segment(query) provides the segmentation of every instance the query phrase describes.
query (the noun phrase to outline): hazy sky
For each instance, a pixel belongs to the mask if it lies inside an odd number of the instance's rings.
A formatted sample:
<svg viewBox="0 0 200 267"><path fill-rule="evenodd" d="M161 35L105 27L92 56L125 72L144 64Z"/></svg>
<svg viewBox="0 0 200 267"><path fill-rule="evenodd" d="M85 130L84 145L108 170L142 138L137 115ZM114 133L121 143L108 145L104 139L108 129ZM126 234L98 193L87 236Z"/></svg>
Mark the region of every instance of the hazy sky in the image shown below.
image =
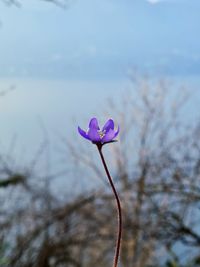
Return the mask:
<svg viewBox="0 0 200 267"><path fill-rule="evenodd" d="M2 24L0 31L0 77L30 77L46 79L47 78L76 79L111 79L124 78L133 67L155 74L180 75L194 75L200 73L200 42L199 33L200 17L199 13L200 7L200 0L194 0L75 0L71 0L69 8L64 10L51 4L35 0L22 1L22 8L8 7L0 2L0 17Z"/></svg>

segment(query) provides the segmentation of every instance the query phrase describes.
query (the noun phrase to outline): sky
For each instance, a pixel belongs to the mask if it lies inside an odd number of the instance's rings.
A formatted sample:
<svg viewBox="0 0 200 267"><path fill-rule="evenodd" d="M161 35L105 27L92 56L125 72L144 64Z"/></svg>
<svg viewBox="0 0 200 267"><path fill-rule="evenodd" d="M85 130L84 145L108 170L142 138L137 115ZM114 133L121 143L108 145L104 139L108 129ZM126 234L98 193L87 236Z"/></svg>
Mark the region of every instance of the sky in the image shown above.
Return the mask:
<svg viewBox="0 0 200 267"><path fill-rule="evenodd" d="M28 1L22 1L22 7L20 8L6 6L0 2L0 17L2 24L0 31L1 48L0 53L0 77L17 77L41 79L90 80L122 79L128 75L131 69L136 68L143 71L157 75L198 75L200 71L200 43L199 32L200 18L199 14L200 6L200 0L91 0L71 0L68 7L64 10L48 3L37 0Z"/></svg>

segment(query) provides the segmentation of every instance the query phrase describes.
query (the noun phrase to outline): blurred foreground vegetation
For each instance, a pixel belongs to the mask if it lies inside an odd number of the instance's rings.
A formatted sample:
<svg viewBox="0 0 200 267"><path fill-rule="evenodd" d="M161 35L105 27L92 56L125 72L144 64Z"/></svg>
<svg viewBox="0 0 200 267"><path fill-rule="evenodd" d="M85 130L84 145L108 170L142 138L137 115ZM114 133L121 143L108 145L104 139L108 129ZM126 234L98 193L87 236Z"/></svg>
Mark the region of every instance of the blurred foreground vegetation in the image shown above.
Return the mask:
<svg viewBox="0 0 200 267"><path fill-rule="evenodd" d="M113 99L109 99L105 116L113 114L121 129L120 142L105 146L107 158L122 202L123 212L123 235L121 255L121 267L191 267L200 266L200 231L199 227L200 217L199 211L200 197L200 125L198 120L188 121L183 112L188 96L179 89L177 96L172 90L168 90L168 85L165 81L152 82L147 79L136 79L134 83L134 88L122 96L120 104ZM83 267L104 267L111 266L114 250L116 225L115 202L106 181L102 166L98 161L98 154L91 155L87 149L89 143L81 145L83 141L69 143L67 139L63 145L67 152L66 164L74 167L74 176L79 172L83 176L93 179L103 179L103 186L73 195L73 185L71 189L72 195L61 198L50 189L57 187L54 179L60 172L42 177L34 168L37 163L42 152L40 148L34 162L23 169L19 169L13 164L12 155L0 155L0 200L1 204L0 219L0 267L48 267L52 266ZM68 173L62 173L68 180Z"/></svg>

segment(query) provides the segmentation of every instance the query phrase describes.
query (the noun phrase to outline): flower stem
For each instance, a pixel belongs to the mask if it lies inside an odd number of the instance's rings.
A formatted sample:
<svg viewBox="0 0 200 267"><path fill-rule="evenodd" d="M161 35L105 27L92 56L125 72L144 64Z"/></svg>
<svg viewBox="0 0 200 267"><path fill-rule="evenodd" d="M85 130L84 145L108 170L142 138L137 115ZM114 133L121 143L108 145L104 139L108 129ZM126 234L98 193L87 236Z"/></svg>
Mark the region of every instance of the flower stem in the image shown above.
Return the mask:
<svg viewBox="0 0 200 267"><path fill-rule="evenodd" d="M115 251L114 261L113 263L113 267L117 267L118 265L120 250L121 241L122 231L122 214L120 200L117 192L114 185L112 178L110 174L106 163L102 152L102 145L97 145L98 150L104 167L106 173L111 187L115 197L117 206L118 214L118 234Z"/></svg>

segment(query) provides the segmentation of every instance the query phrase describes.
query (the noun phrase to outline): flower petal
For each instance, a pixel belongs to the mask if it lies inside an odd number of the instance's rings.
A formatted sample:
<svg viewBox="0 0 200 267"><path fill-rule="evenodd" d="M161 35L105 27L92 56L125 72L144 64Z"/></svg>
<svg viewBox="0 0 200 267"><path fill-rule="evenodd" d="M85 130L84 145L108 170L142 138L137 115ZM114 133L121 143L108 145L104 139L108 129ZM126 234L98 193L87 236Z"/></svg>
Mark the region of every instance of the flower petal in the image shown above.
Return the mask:
<svg viewBox="0 0 200 267"><path fill-rule="evenodd" d="M97 142L101 141L101 139L97 129L95 128L93 128L91 127L88 132L88 135L89 139L93 142Z"/></svg>
<svg viewBox="0 0 200 267"><path fill-rule="evenodd" d="M114 139L119 133L120 129L119 125L118 128L116 132L115 133Z"/></svg>
<svg viewBox="0 0 200 267"><path fill-rule="evenodd" d="M89 140L91 139L89 138L87 133L79 127L78 126L78 131L81 136Z"/></svg>
<svg viewBox="0 0 200 267"><path fill-rule="evenodd" d="M109 141L113 140L113 139L115 136L115 131L111 129L105 134L106 135L102 138L102 142L109 142Z"/></svg>
<svg viewBox="0 0 200 267"><path fill-rule="evenodd" d="M100 129L98 123L97 119L96 118L92 118L90 121L89 126L89 128L93 128L99 130Z"/></svg>
<svg viewBox="0 0 200 267"><path fill-rule="evenodd" d="M112 141L118 134L119 132L119 126L117 131L115 131L112 129L109 130L102 139L102 141L103 143Z"/></svg>
<svg viewBox="0 0 200 267"><path fill-rule="evenodd" d="M114 121L111 119L109 119L105 124L103 127L102 131L106 131L106 134L110 129L114 130Z"/></svg>

